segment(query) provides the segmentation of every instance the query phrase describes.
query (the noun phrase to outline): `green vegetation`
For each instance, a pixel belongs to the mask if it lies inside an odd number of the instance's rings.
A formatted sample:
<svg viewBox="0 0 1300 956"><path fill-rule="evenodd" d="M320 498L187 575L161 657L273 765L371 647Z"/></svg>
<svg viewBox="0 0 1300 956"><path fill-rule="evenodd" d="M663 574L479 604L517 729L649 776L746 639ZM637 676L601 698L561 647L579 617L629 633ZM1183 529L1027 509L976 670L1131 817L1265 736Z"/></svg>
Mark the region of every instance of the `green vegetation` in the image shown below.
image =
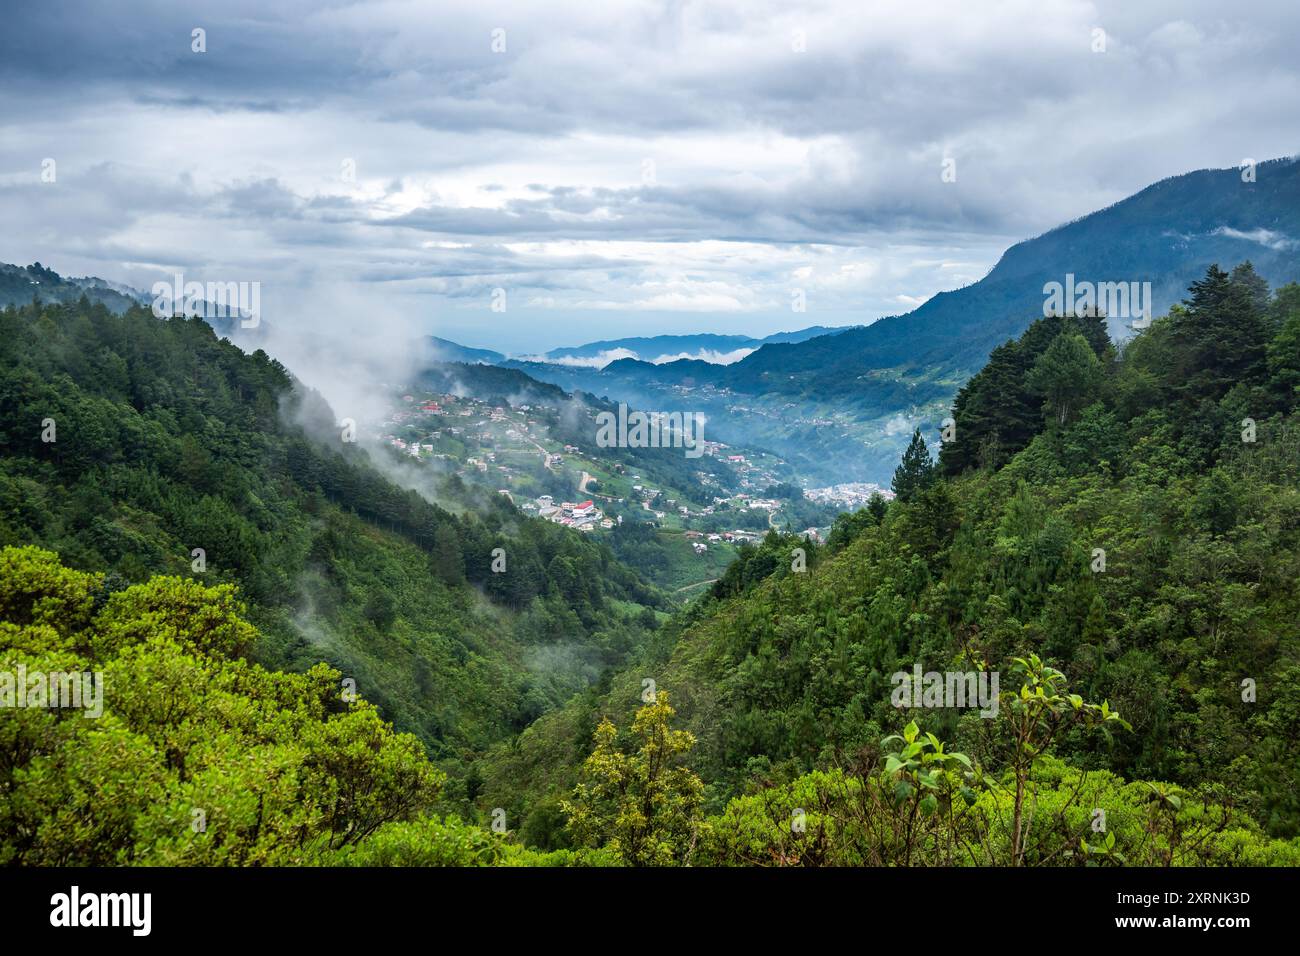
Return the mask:
<svg viewBox="0 0 1300 956"><path fill-rule="evenodd" d="M608 549L540 521L525 519L493 495L477 501L477 511L453 514L383 477L356 445L345 443L330 409L260 350L247 356L198 319L158 319L139 306L119 315L83 299L69 304L36 304L0 311L0 545L37 544L56 552L72 568L105 573L106 595L160 573L237 586L262 637L248 649L252 660L272 668L304 672L322 660L340 671L401 730L415 733L453 778L447 792L464 800L463 765L478 750L519 730L621 661L651 633L652 609L669 606L666 598L617 561ZM446 501L463 500L464 487L446 489ZM496 548L504 556L504 572L492 570Z"/></svg>
<svg viewBox="0 0 1300 956"><path fill-rule="evenodd" d="M604 720L594 733L595 750L584 764L572 800L561 805L574 841L580 846L605 849L630 866L679 864L690 859L699 836L703 785L697 776L680 764L680 759L696 742L690 733L669 728L674 713L665 694L660 694L636 713L631 730L639 745L636 754L626 754L617 748L617 728Z"/></svg>
<svg viewBox="0 0 1300 956"><path fill-rule="evenodd" d="M0 668L9 673L96 673L105 700L103 715L90 720L78 710L22 707L6 713L0 763L0 863L60 865L299 865L358 842L390 822L407 818L431 805L443 780L412 735L394 735L369 703L341 701L340 674L322 664L301 675L269 672L236 656L257 637L227 585L210 588L181 578L162 577L106 595L103 577L62 568L53 554L31 547L0 551L0 593L6 594L0 636Z"/></svg>
<svg viewBox="0 0 1300 956"><path fill-rule="evenodd" d="M616 862L607 852L534 854L479 826L431 813L446 781L413 735L395 733L371 704L346 692L339 672L321 664L302 674L276 673L239 658L239 652L260 639L228 585L209 587L178 577L160 577L109 594L103 576L64 568L51 552L29 547L0 550L0 673L90 673L103 691L103 713L91 719L75 708L10 707L0 722L0 865L248 866L253 865L577 865Z"/></svg>
<svg viewBox="0 0 1300 956"><path fill-rule="evenodd" d="M722 575L732 563L737 551L731 544L723 541L706 542L703 538L691 539L679 532L664 531L645 521L628 519L613 529L609 536L610 547L619 560L643 574L671 592L676 592L712 581ZM696 541L704 541L708 550L696 555L691 544Z"/></svg>

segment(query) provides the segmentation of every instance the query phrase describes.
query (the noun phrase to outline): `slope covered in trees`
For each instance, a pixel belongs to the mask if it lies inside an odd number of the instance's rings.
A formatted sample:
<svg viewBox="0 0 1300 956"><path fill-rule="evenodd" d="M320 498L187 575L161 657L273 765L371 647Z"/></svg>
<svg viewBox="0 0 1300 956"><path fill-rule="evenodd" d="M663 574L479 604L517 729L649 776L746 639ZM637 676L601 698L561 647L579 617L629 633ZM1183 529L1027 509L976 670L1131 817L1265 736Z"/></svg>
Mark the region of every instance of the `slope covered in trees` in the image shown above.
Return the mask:
<svg viewBox="0 0 1300 956"><path fill-rule="evenodd" d="M0 549L0 675L88 675L101 702L92 710L7 704L0 725L0 865L109 866L377 865L387 863L434 865L548 865L605 859L595 855L528 853L482 828L433 812L446 787L447 776L431 764L418 738L394 733L372 704L341 689L341 673L321 663L301 675L269 671L240 657L259 637L229 585L210 587L181 577L161 577L106 594L104 577L62 567L53 553L28 547ZM0 682L0 698L14 690Z"/></svg>
<svg viewBox="0 0 1300 956"><path fill-rule="evenodd" d="M322 660L337 668L400 729L413 732L453 771L465 756L522 727L623 659L652 630L662 598L601 547L552 525L525 519L502 501L488 500L456 515L383 477L356 445L344 442L330 409L261 351L246 356L199 319L158 319L141 307L118 314L85 300L68 304L38 304L0 310L0 545L37 544L55 551L73 568L104 573L105 596L159 572L237 586L261 635L248 652L266 666L304 671ZM492 571L497 548L504 560Z"/></svg>

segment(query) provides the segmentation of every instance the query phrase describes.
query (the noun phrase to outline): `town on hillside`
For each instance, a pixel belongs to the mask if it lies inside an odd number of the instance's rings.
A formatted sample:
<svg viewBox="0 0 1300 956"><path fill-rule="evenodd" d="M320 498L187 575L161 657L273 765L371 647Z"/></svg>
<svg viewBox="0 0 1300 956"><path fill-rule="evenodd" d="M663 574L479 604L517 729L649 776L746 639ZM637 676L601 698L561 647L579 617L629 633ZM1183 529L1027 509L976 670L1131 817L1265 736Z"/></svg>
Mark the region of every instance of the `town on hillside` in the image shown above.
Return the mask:
<svg viewBox="0 0 1300 956"><path fill-rule="evenodd" d="M688 460L676 449L596 448L594 414L574 422L574 407L491 400L407 387L395 391L388 415L371 425L391 454L505 498L523 513L588 534L611 534L616 542L631 540L618 529L647 525L678 562L725 566L740 545L757 542L772 528L822 540L838 512L862 506L874 494L891 495L873 484L859 483L812 489L799 487L792 467L771 453L706 439L702 457Z"/></svg>

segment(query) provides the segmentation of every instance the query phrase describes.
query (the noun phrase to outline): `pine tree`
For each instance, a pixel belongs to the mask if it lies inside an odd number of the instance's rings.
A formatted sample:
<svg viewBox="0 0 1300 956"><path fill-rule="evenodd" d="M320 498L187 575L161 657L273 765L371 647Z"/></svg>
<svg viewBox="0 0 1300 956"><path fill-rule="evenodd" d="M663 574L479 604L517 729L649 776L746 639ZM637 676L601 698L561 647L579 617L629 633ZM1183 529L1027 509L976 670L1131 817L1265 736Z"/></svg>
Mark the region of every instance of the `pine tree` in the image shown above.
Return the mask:
<svg viewBox="0 0 1300 956"><path fill-rule="evenodd" d="M1180 353L1174 367L1175 381L1170 383L1176 391L1190 399L1219 399L1237 383L1255 383L1262 379L1265 369L1265 353L1268 337L1266 319L1259 304L1262 287L1265 295L1267 288L1248 263L1243 263L1230 275L1215 264L1210 266L1204 278L1190 284L1191 298L1185 302L1186 308L1171 315L1174 338Z"/></svg>
<svg viewBox="0 0 1300 956"><path fill-rule="evenodd" d="M1042 399L1044 408L1059 425L1063 426L1088 403L1088 399L1095 394L1101 377L1101 364L1087 340L1078 332L1067 330L1061 332L1039 358L1026 378L1026 384L1030 391Z"/></svg>
<svg viewBox="0 0 1300 956"><path fill-rule="evenodd" d="M894 474L892 488L899 501L908 501L918 492L931 484L935 478L935 466L919 428L914 430L911 442Z"/></svg>
<svg viewBox="0 0 1300 956"><path fill-rule="evenodd" d="M1037 320L1016 340L1007 342L993 350L985 366L959 390L953 409L953 417L956 424L956 440L943 444L938 463L942 474L955 475L972 468L999 468L1018 452L1026 447L1043 426L1042 397L1029 387L1027 379L1035 365L1063 332L1081 335L1099 362L1105 360L1111 348L1104 317L1094 314L1080 316L1052 316Z"/></svg>

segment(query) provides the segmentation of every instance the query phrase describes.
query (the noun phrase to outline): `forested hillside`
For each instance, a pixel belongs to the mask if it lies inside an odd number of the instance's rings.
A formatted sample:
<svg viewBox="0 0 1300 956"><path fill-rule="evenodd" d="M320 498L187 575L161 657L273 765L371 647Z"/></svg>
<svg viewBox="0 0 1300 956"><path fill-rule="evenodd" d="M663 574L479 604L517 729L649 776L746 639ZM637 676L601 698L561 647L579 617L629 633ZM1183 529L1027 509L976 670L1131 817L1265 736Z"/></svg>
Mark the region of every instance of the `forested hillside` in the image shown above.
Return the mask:
<svg viewBox="0 0 1300 956"><path fill-rule="evenodd" d="M101 303L119 313L139 303L137 293L129 288L112 284L102 279L92 277L74 278L62 276L37 262L25 267L0 262L0 307L26 304L37 298L45 302L75 302L84 297L92 302Z"/></svg>
<svg viewBox="0 0 1300 956"><path fill-rule="evenodd" d="M663 599L603 548L549 524L524 518L493 495L456 515L385 479L355 444L346 443L330 410L263 352L245 355L199 319L158 319L139 306L120 315L84 299L68 304L31 305L0 311L0 545L36 544L57 552L67 566L106 575L97 602L158 572L236 586L262 636L248 648L252 659L274 668L303 671L322 660L336 667L400 729L413 732L453 770L465 756L524 726L617 663L651 631Z"/></svg>

